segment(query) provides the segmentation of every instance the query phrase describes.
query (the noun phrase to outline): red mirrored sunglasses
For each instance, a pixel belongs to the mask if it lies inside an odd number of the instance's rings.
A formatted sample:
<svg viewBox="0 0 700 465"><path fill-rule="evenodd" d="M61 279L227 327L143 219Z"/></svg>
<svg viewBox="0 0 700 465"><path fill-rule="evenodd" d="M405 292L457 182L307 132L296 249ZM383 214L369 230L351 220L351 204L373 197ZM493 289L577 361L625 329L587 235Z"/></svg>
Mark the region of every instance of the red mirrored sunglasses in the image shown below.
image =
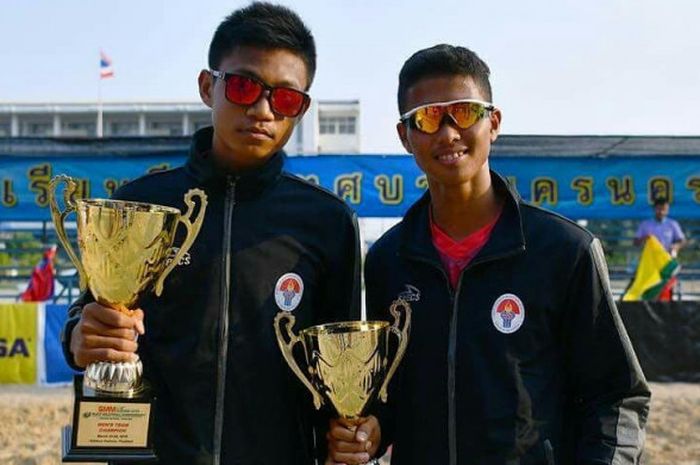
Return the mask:
<svg viewBox="0 0 700 465"><path fill-rule="evenodd" d="M225 94L228 101L237 105L250 106L255 104L267 90L268 92L267 98L272 112L285 117L295 117L301 114L308 108L310 101L309 95L299 90L288 87L277 87L269 86L259 80L249 76L213 70L209 70L213 77L226 81Z"/></svg>

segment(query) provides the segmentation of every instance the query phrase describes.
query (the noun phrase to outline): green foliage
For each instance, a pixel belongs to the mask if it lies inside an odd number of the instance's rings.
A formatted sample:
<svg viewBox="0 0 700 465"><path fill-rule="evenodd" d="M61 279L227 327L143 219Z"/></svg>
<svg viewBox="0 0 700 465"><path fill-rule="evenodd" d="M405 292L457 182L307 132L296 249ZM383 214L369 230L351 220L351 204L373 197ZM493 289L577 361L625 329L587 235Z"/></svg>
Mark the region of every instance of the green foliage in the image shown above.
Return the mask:
<svg viewBox="0 0 700 465"><path fill-rule="evenodd" d="M46 246L30 232L24 231L18 232L5 232L3 239L4 249L0 249L0 267L28 267L29 270L36 265L41 259ZM0 276L9 276L17 272L7 269L0 269ZM20 274L29 274L28 270L21 270Z"/></svg>

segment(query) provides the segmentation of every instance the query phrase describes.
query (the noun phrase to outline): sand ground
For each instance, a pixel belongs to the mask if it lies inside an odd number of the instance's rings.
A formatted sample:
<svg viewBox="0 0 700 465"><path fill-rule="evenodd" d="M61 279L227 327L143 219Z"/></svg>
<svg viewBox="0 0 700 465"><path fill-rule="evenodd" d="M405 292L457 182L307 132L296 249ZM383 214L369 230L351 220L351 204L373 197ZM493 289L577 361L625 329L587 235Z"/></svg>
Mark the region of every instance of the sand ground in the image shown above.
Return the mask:
<svg viewBox="0 0 700 465"><path fill-rule="evenodd" d="M60 428L69 422L72 408L72 393L68 387L34 387L5 385L0 387L0 465L60 465ZM651 414L647 430L647 443L644 465L700 465L700 384L668 383L652 383L653 397Z"/></svg>

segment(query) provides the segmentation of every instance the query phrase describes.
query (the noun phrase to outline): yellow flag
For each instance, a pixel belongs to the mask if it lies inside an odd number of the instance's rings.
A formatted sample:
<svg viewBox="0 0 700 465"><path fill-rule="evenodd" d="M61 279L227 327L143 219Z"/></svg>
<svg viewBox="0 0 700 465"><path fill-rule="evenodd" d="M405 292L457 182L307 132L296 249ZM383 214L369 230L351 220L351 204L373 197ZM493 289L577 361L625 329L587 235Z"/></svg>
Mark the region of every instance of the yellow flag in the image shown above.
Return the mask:
<svg viewBox="0 0 700 465"><path fill-rule="evenodd" d="M0 383L27 383L32 384L36 382L37 360L37 303L22 303L18 304L0 304Z"/></svg>
<svg viewBox="0 0 700 465"><path fill-rule="evenodd" d="M650 236L645 243L633 282L623 297L622 301L647 300L652 300L656 298L670 278L679 270L679 266L676 260L664 249L662 245L656 237Z"/></svg>

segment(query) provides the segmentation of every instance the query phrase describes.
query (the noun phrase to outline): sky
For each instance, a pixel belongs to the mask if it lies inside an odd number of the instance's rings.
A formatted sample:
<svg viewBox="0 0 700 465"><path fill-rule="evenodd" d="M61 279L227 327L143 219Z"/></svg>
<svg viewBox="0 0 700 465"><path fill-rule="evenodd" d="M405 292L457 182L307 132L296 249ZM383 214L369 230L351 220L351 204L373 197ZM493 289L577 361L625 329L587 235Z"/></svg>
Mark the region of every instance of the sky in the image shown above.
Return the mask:
<svg viewBox="0 0 700 465"><path fill-rule="evenodd" d="M310 93L318 100L359 99L361 147L363 153L404 153L394 130L398 115L396 103L397 75L403 63L414 51L441 43L467 46L489 63L495 104L503 110L503 134L526 134L700 135L700 3L695 0L486 0L280 0L300 14L316 37L318 56L317 76ZM116 78L103 81L102 93L104 101L198 101L196 74L205 67L208 48L214 29L227 14L249 1L193 0L0 0L0 102L85 102L97 100L99 49L103 49L113 60Z"/></svg>

